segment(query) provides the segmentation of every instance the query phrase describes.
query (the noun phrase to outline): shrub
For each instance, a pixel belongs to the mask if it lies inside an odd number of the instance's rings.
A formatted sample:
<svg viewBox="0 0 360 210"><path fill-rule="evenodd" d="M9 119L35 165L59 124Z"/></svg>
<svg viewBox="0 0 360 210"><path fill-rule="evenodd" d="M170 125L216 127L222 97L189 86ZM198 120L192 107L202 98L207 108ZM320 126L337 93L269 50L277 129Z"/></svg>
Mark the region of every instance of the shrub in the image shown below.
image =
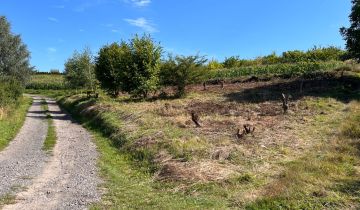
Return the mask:
<svg viewBox="0 0 360 210"><path fill-rule="evenodd" d="M5 107L17 101L19 97L21 97L24 88L18 80L10 77L4 77L0 79L0 107Z"/></svg>
<svg viewBox="0 0 360 210"><path fill-rule="evenodd" d="M92 62L92 57L91 52L89 48L85 48L82 52L79 53L75 51L73 55L66 61L65 66L65 78L71 88L87 88L93 90L95 89L96 81L93 60Z"/></svg>
<svg viewBox="0 0 360 210"><path fill-rule="evenodd" d="M168 59L162 66L161 71L162 84L175 85L177 88L177 97L181 97L185 95L185 89L186 85L193 83L197 83L203 81L208 78L207 69L203 65L207 60L202 56L197 55L193 56L177 56L174 58L170 55Z"/></svg>
<svg viewBox="0 0 360 210"><path fill-rule="evenodd" d="M151 90L152 91L158 89L159 82L160 59L162 52L162 48L152 40L148 34L141 37L136 35L129 43L123 41L120 44L114 43L108 46L104 46L100 51L96 61L96 74L97 78L100 82L102 88L115 97L121 91L125 91L136 97L141 97L146 98Z"/></svg>

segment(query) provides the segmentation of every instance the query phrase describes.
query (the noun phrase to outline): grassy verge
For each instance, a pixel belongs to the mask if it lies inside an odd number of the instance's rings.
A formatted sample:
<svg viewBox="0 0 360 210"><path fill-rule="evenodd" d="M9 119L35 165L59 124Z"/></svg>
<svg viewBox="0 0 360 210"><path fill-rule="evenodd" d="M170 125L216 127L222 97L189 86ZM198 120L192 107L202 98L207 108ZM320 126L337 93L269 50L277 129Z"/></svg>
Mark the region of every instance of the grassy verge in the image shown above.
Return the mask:
<svg viewBox="0 0 360 210"><path fill-rule="evenodd" d="M154 180L151 174L139 169L134 168L133 156L123 152L115 145L113 140L109 139L104 133L104 129L99 126L99 122L90 118L82 117L75 111L66 105L68 111L89 130L92 132L100 155L99 165L102 177L105 181L103 186L107 190L100 203L96 204L91 208L96 209L154 209L158 208L163 209L197 209L201 208L214 209L221 209L226 208L226 202L210 196L201 195L195 196L178 192L175 190L164 190L160 183Z"/></svg>
<svg viewBox="0 0 360 210"><path fill-rule="evenodd" d="M44 144L42 148L44 151L51 152L54 147L56 143L56 135L55 128L53 124L53 120L51 115L50 115L47 103L45 99L43 99L42 104L42 108L46 113L46 115L48 123L48 129L46 138L44 142Z"/></svg>
<svg viewBox="0 0 360 210"><path fill-rule="evenodd" d="M348 117L339 121L333 121L329 127L333 127L333 138L327 138L320 144L305 154L302 158L286 163L284 172L280 174L277 180L268 185L264 193L263 197L251 204L247 205L246 209L358 209L360 206L360 172L359 168L360 162L359 152L360 140L360 102L352 102L344 111ZM325 120L323 116L317 116L317 121ZM317 132L326 132L321 129Z"/></svg>
<svg viewBox="0 0 360 210"><path fill-rule="evenodd" d="M25 97L20 99L16 105L14 105L6 108L3 114L2 118L0 118L0 150L4 149L9 143L16 135L22 126L25 120L26 114L28 109L31 105L32 100L29 98Z"/></svg>
<svg viewBox="0 0 360 210"><path fill-rule="evenodd" d="M214 197L210 197L202 195L196 196L183 194L174 190L173 192L163 190L150 175L142 172L133 168L129 156L122 153L112 145L110 140L102 135L101 132L95 130L91 127L85 126L92 131L94 137L95 137L97 146L100 153L100 159L99 164L102 177L105 181L104 187L106 188L106 192L102 199L101 203L96 204L91 208L96 209L201 209L221 209L226 208L226 202L223 200L219 200Z"/></svg>

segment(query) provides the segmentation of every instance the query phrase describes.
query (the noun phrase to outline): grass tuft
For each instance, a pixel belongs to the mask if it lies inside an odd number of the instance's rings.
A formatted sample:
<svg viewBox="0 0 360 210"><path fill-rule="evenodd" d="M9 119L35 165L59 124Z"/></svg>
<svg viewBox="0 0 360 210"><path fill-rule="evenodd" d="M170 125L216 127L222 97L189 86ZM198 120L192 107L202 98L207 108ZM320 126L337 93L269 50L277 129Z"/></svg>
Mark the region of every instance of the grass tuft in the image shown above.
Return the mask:
<svg viewBox="0 0 360 210"><path fill-rule="evenodd" d="M49 112L48 106L46 101L44 98L42 101L42 109L46 112L46 116L48 124L48 128L47 135L42 148L44 151L51 152L54 147L56 143L56 135L55 128L53 124L53 120L51 115Z"/></svg>

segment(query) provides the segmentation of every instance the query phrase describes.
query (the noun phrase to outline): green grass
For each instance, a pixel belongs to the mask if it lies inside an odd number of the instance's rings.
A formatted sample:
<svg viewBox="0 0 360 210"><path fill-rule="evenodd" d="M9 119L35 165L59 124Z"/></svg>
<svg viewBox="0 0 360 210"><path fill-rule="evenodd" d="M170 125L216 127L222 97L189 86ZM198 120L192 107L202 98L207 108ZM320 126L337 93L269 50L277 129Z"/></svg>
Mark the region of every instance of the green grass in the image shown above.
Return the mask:
<svg viewBox="0 0 360 210"><path fill-rule="evenodd" d="M92 131L97 146L100 153L99 167L100 167L102 177L105 181L104 186L106 190L101 202L91 207L94 209L222 209L226 208L226 204L225 200L220 200L215 197L211 197L202 195L197 196L191 195L186 195L170 190L166 191L162 188L157 188L158 183L148 174L139 171L132 168L128 156L122 153L112 145L110 140L105 137L100 133L92 128L88 126L86 127Z"/></svg>
<svg viewBox="0 0 360 210"><path fill-rule="evenodd" d="M359 111L360 106L359 102L352 102L346 109L348 113L346 119L336 118L332 122L322 116L316 116L318 122L325 121L329 129L336 133L333 137L327 136L322 143L304 154L302 158L289 162L284 164L285 168L284 172L280 174L279 178L267 186L266 190L263 197L252 203L247 205L245 209L358 209L360 206L360 186L359 169L356 167L360 165L359 148L359 133L357 133L360 124ZM313 130L308 132L318 131L325 134L329 132L320 127L315 126ZM318 106L323 107L323 101L319 101Z"/></svg>
<svg viewBox="0 0 360 210"><path fill-rule="evenodd" d="M48 128L47 135L42 148L44 151L51 152L54 147L56 143L56 135L55 128L53 124L53 120L51 115L50 115L47 103L45 99L43 99L42 102L42 109L46 112L46 116L48 124Z"/></svg>
<svg viewBox="0 0 360 210"><path fill-rule="evenodd" d="M3 150L16 135L22 126L25 120L26 114L32 102L32 99L25 97L19 99L18 103L6 108L5 113L2 119L0 119L0 150Z"/></svg>
<svg viewBox="0 0 360 210"><path fill-rule="evenodd" d="M65 83L64 76L60 74L35 74L31 76L31 78L30 83L25 87L28 89L43 89L58 90L65 89Z"/></svg>
<svg viewBox="0 0 360 210"><path fill-rule="evenodd" d="M0 197L0 208L5 205L11 204L15 203L15 196L10 194L6 194Z"/></svg>
<svg viewBox="0 0 360 210"><path fill-rule="evenodd" d="M104 182L105 193L101 202L93 206L94 209L126 209L130 208L149 209L244 209L338 209L359 207L359 181L356 166L360 164L358 145L351 140L354 128L359 128L354 113L354 107L360 107L356 103L352 106L334 96L307 96L291 102L299 106L299 110L292 108L293 112L286 115L270 116L274 120L284 121L288 123L281 131L281 137L268 139L259 129L254 137L250 137L243 142L237 143L230 137L230 143L226 142L226 137L206 139L199 129L184 126L189 118L184 108L194 102L205 102L213 101L228 105L234 105L226 102L223 93L208 93L196 92L183 99L148 101L139 102L128 100L124 97L112 99L102 95L96 99L87 97L83 94L63 98L59 103L64 107L93 132L100 155L99 166ZM190 166L201 160L211 161L213 147L225 146L241 147L231 154L230 159L221 163L225 166L234 164L240 168L236 174L221 180L195 181L174 180L158 181L156 173L162 169L154 159L160 152L165 151L175 159L186 162ZM260 106L277 108L276 102L253 104L240 102L235 105L244 110ZM203 114L202 121L213 120L230 123L233 116ZM137 139L147 140L156 139L156 144L151 143L145 146L137 146ZM166 112L162 112L165 103L169 103L174 107ZM332 94L349 97L340 91ZM275 146L266 144L268 140L275 141ZM258 148L260 144L265 144L265 149ZM201 109L211 109L210 105ZM286 140L277 142L277 138ZM267 115L263 120L270 119ZM196 168L200 171L204 168ZM207 129L211 128L209 123Z"/></svg>
<svg viewBox="0 0 360 210"><path fill-rule="evenodd" d="M329 61L327 62L303 62L291 64L281 64L265 65L245 67L241 67L229 69L223 69L214 71L213 75L210 76L213 78L237 78L247 76L279 76L289 78L291 77L304 75L305 76L310 76L315 73L319 73L328 71L332 72L336 68L345 66L344 62L336 61Z"/></svg>

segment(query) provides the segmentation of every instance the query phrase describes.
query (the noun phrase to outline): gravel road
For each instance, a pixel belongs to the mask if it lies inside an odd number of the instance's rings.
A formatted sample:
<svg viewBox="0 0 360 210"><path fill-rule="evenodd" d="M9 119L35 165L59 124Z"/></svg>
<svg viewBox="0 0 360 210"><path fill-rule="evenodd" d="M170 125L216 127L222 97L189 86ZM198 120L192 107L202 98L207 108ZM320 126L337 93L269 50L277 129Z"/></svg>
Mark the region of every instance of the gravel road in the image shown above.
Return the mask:
<svg viewBox="0 0 360 210"><path fill-rule="evenodd" d="M38 161L32 166L40 167L41 173L33 179L31 185L28 186L26 190L17 194L16 204L5 206L4 209L86 209L92 203L99 201L101 196L98 186L101 182L97 175L96 161L98 156L95 145L93 144L91 135L80 125L73 121L69 115L62 112L53 100L47 99L50 112L53 118L53 122L56 130L57 142L53 150L53 154L46 160L46 164L37 165L42 161ZM35 126L29 125L32 129L31 134L34 133ZM23 144L21 145L26 149L29 147ZM41 154L46 158L43 152L37 151ZM40 151L42 141L40 141Z"/></svg>

